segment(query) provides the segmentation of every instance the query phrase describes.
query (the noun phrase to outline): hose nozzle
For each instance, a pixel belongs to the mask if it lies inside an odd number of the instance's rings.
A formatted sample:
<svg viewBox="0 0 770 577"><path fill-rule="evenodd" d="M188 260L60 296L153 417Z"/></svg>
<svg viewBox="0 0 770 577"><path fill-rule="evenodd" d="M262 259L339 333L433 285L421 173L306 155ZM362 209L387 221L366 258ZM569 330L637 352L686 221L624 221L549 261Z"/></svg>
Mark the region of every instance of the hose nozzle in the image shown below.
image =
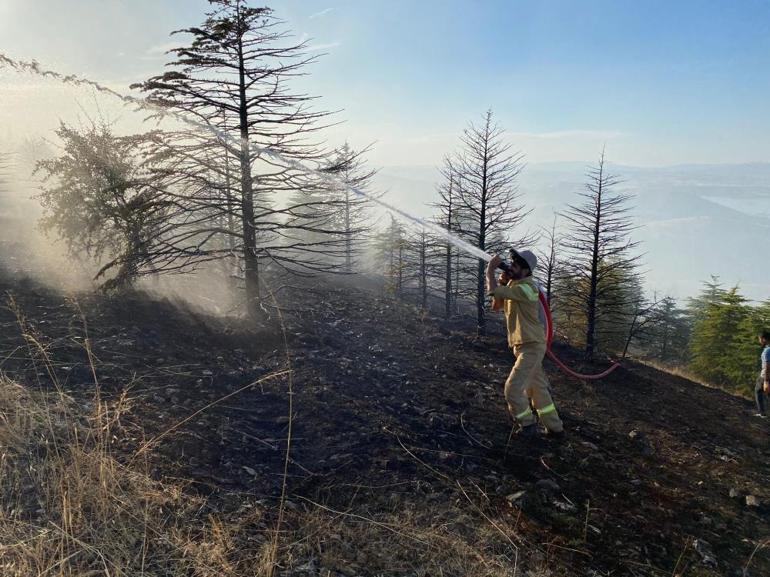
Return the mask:
<svg viewBox="0 0 770 577"><path fill-rule="evenodd" d="M510 276L512 276L512 271L509 264L505 261L501 261L498 265L497 268L501 270Z"/></svg>

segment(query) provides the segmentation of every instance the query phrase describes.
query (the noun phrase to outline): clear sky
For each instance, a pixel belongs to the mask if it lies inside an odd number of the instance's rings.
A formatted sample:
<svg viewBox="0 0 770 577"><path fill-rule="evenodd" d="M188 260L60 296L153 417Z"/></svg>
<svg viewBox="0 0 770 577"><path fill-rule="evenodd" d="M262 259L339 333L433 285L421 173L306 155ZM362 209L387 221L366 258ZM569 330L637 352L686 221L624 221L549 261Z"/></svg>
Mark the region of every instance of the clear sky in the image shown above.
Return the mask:
<svg viewBox="0 0 770 577"><path fill-rule="evenodd" d="M326 53L301 82L301 89L321 97L319 107L337 110L344 123L329 135L332 140L347 138L356 146L377 142L370 160L381 165L435 164L455 147L462 128L490 106L511 140L531 161L594 160L605 142L610 160L628 165L770 162L770 1L709 1L533 0L529 1L379 0L283 0L269 4L299 38L310 38L313 50ZM19 59L35 59L65 73L78 73L120 88L161 71L165 49L177 44L167 35L171 30L200 23L208 2L195 0L0 0L0 51ZM5 73L0 78L5 87L30 81ZM6 94L7 103L29 102L16 93L16 101Z"/></svg>

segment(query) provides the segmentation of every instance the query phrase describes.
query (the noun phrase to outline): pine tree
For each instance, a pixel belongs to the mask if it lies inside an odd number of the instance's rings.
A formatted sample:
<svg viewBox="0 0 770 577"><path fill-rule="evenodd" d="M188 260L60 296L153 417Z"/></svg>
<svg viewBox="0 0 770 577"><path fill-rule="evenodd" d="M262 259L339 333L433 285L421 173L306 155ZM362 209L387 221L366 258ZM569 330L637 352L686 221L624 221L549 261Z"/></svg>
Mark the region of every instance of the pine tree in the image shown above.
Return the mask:
<svg viewBox="0 0 770 577"><path fill-rule="evenodd" d="M757 340L762 331L770 327L770 300L755 307L747 307L747 314L738 325L736 336L731 343L728 352L727 365L725 371L726 375L734 389L749 395L753 393L754 384L758 374L761 369L760 358L762 347Z"/></svg>
<svg viewBox="0 0 770 577"><path fill-rule="evenodd" d="M597 284L595 305L593 354L601 350L620 354L624 354L633 339L640 337L642 328L647 325L650 304L645 301L640 277L634 272L601 260L597 265L597 277L601 279L601 283ZM556 277L553 291L557 304L553 310L554 321L559 331L573 345L586 347L589 321L586 299L592 292L590 277L577 274L567 269Z"/></svg>
<svg viewBox="0 0 770 577"><path fill-rule="evenodd" d="M690 370L696 375L717 385L736 387L737 382L733 380L737 374L736 367L741 361L735 358L736 343L745 338L740 330L750 313L744 297L739 294L737 286L721 294L721 298L706 305L698 321L694 325L690 347L692 359L690 363Z"/></svg>
<svg viewBox="0 0 770 577"><path fill-rule="evenodd" d="M710 280L703 282L703 288L697 297L688 298L687 313L688 321L693 328L698 323L703 320L710 305L720 303L725 296L726 292L718 276L711 275Z"/></svg>
<svg viewBox="0 0 770 577"><path fill-rule="evenodd" d="M44 177L39 198L44 210L41 228L56 231L66 242L72 255L87 254L102 264L96 278L107 277L103 287L113 288L129 284L134 281L142 267L154 267L158 260L150 256L163 250L165 231L174 205L156 194L158 178L146 152L153 135L115 136L105 124L95 125L79 130L62 123L56 133L62 143L61 156L37 162L36 170Z"/></svg>
<svg viewBox="0 0 770 577"><path fill-rule="evenodd" d="M458 230L457 226L459 206L457 178L455 169L450 158L445 158L441 173L444 181L438 186L439 201L433 205L439 210L436 219L437 224L449 232L455 234ZM443 261L444 265L443 276L444 315L448 320L456 310L456 291L460 288L454 284L455 276L459 274L459 270L455 270L454 266L459 257L459 250L455 249L451 242L443 240Z"/></svg>
<svg viewBox="0 0 770 577"><path fill-rule="evenodd" d="M374 238L375 263L376 269L385 278L385 289L389 294L400 296L403 289L406 264L406 250L408 245L404 228L391 214L389 226Z"/></svg>
<svg viewBox="0 0 770 577"><path fill-rule="evenodd" d="M557 231L557 216L555 215L550 229L542 229L542 237L546 243L545 251L541 251L538 256L539 260L538 270L536 275L543 288L549 306L553 309L555 304L552 301L554 286L558 277L563 273L562 269L563 267L559 257L559 248L562 241L562 236Z"/></svg>
<svg viewBox="0 0 770 577"><path fill-rule="evenodd" d="M306 137L319 128L317 121L325 115L308 109L310 96L288 90L288 80L301 74L316 57L306 55L306 44L288 42L288 34L280 30L281 24L268 8L251 8L245 0L209 0L213 8L201 25L177 31L192 36L192 41L186 46L170 50L175 58L168 71L135 86L148 94L149 101L214 128L218 134L228 133L229 139L218 139L238 161L238 173L232 187L235 214L240 222L236 233L243 260L248 311L252 317L260 315L260 259L287 265L315 264L313 252L303 263L302 254L308 247L303 243L291 243L282 235L295 232L293 222L281 222L281 217L292 212L290 207L272 208L273 193L295 189L297 180L308 178L255 150L255 146L277 152L293 159L317 158L318 152L306 143ZM218 194L204 209L205 216L224 204ZM208 222L194 215L191 220L198 222L204 233L211 228ZM174 247L180 255L191 249L178 240Z"/></svg>
<svg viewBox="0 0 770 577"><path fill-rule="evenodd" d="M612 329L607 338L614 338L615 328L623 316L633 315L638 297L637 291L625 289L629 282L636 284L637 268L640 257L634 253L639 243L629 239L635 227L629 214L631 195L614 192L620 180L607 172L604 150L597 165L589 171L585 192L580 194L584 201L578 205L571 205L561 215L569 224L570 229L565 238L564 244L568 252L567 267L559 294L564 306L583 309L585 354L590 360L601 343L601 331Z"/></svg>
<svg viewBox="0 0 770 577"><path fill-rule="evenodd" d="M461 216L457 222L460 233L475 246L486 252L504 252L519 227L528 214L521 203L517 180L523 166L523 154L511 152L512 145L504 141L504 131L493 122L492 111L488 110L480 126L471 124L463 133L461 151L452 161L455 170ZM475 271L471 272L475 285L474 298L476 306L478 334L483 335L486 330L485 310L487 303L484 284L486 264L482 259L476 259ZM530 244L531 238L522 235L513 243L519 246Z"/></svg>
<svg viewBox="0 0 770 577"><path fill-rule="evenodd" d="M650 329L650 337L644 348L647 355L666 364L680 364L687 361L690 326L687 317L687 311L678 307L675 299L669 296L662 299L655 313Z"/></svg>
<svg viewBox="0 0 770 577"><path fill-rule="evenodd" d="M327 205L332 208L332 228L337 232L333 234L343 242L343 270L347 273L353 273L358 266L360 257L371 236L370 231L374 223L371 215L372 201L355 193L353 189L371 194L371 183L376 171L366 167L363 156L368 149L360 151L353 150L347 142L332 155L332 166L328 171L339 178L339 184L335 184L332 190L327 191Z"/></svg>

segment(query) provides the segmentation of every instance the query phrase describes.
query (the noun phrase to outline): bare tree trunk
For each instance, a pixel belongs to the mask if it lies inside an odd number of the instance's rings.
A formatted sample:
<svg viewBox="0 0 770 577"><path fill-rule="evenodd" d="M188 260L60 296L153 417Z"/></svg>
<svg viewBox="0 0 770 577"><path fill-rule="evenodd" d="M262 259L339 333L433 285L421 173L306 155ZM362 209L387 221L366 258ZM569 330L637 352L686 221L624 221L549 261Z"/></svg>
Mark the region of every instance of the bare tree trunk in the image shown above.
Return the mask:
<svg viewBox="0 0 770 577"><path fill-rule="evenodd" d="M231 265L232 267L231 274L237 277L239 273L239 265L238 256L236 250L236 237L238 234L235 228L234 205L234 201L232 189L232 181L230 169L230 155L227 147L224 147L225 163L225 191L227 207L227 228L229 232L228 239L228 243L231 255Z"/></svg>
<svg viewBox="0 0 770 577"><path fill-rule="evenodd" d="M486 332L485 303L486 305L485 290L485 274L486 262L479 258L477 273L477 293L476 297L477 311L477 335L484 336ZM483 251L485 248L487 223L486 219L487 183L487 159L485 154L482 181L482 189L480 209L480 215L479 238L478 247Z"/></svg>
<svg viewBox="0 0 770 577"><path fill-rule="evenodd" d="M451 315L452 295L452 255L451 244L447 243L446 246L446 263L445 286L445 318L449 319Z"/></svg>
<svg viewBox="0 0 770 577"><path fill-rule="evenodd" d="M446 260L445 283L445 318L449 319L451 315L452 287L452 243L446 242ZM447 231L451 233L453 224L453 190L454 178L450 164L449 187L447 197Z"/></svg>
<svg viewBox="0 0 770 577"><path fill-rule="evenodd" d="M634 316L630 327L628 333L625 343L621 358L625 358L629 347L634 335L636 328L636 323L639 316L637 312Z"/></svg>
<svg viewBox="0 0 770 577"><path fill-rule="evenodd" d="M240 157L242 218L244 245L244 262L245 284L248 314L253 319L258 318L260 309L259 265L258 261L254 212L254 199L253 182L251 172L251 159L249 147L248 113L243 52L242 45L239 40L239 113L241 142Z"/></svg>
<svg viewBox="0 0 770 577"><path fill-rule="evenodd" d="M345 241L345 272L352 272L352 258L351 217L350 213L351 207L350 191L346 187L345 191L344 220L344 229L346 234Z"/></svg>
<svg viewBox="0 0 770 577"><path fill-rule="evenodd" d="M552 294L554 282L557 272L557 258L556 254L559 238L556 232L556 215L554 218L550 231L546 232L549 243L549 249L546 261L546 283L545 290L546 300L549 306L551 305Z"/></svg>
<svg viewBox="0 0 770 577"><path fill-rule="evenodd" d="M455 278L453 298L453 302L455 314L460 314L459 306L460 300L459 296L460 284L460 250L455 251Z"/></svg>
<svg viewBox="0 0 770 577"><path fill-rule="evenodd" d="M596 312L598 281L599 251L599 244L601 232L602 216L602 207L603 167L604 159L602 154L598 169L598 180L596 208L593 235L593 243L591 259L591 267L590 288L587 303L587 315L586 342L585 355L588 360L593 360L595 349Z"/></svg>
<svg viewBox="0 0 770 577"><path fill-rule="evenodd" d="M427 307L427 271L426 248L427 241L425 232L421 232L420 255L420 278L421 298L422 308L424 311Z"/></svg>

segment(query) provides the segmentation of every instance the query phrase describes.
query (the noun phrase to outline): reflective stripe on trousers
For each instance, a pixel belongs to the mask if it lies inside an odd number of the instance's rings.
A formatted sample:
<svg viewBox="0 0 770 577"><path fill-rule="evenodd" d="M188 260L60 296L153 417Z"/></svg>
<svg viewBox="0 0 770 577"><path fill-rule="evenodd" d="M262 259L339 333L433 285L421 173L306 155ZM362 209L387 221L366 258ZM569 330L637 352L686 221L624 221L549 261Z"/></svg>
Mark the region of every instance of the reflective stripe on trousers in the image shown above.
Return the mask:
<svg viewBox="0 0 770 577"><path fill-rule="evenodd" d="M515 347L516 362L505 384L505 396L511 413L519 424L526 426L535 423L535 416L530 407L530 398L543 424L549 431L558 432L563 431L563 425L549 391L549 384L542 367L542 361L545 354L546 347L545 343L530 343Z"/></svg>

